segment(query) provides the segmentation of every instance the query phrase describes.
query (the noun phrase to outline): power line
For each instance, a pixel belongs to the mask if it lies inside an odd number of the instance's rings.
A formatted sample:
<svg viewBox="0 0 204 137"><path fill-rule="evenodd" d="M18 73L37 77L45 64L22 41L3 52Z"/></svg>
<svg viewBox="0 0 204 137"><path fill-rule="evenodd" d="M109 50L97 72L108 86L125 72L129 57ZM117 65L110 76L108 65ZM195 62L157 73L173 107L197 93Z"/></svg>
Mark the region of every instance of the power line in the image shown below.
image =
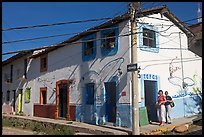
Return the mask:
<svg viewBox="0 0 204 137"><path fill-rule="evenodd" d="M77 21L63 22L56 23L50 24L43 24L39 25L27 26L19 27L7 28L1 30L3 31L18 30L32 28L46 27L51 26L61 25L68 24L82 23L87 22L91 22L103 20L108 20L113 18L99 18L101 19L97 19L83 20Z"/></svg>
<svg viewBox="0 0 204 137"><path fill-rule="evenodd" d="M23 50L11 52L3 53L2 55L12 54L22 52L32 51L37 50L56 47L61 47L66 45L66 44L70 45L82 43L87 42L100 40L112 38L121 37L132 35L140 33L144 33L142 32L136 32L137 33L122 34L124 35L113 36L104 38L100 38L92 39L85 41L80 41L69 43L57 44L53 46L45 46L40 48L36 48L28 50ZM171 49L175 50L179 49L180 50L180 48L158 48L161 49ZM181 50L187 50L189 49L183 48ZM143 48L150 48L148 47L142 47ZM138 48L142 48L140 47L138 47ZM168 27L167 29L169 29Z"/></svg>
<svg viewBox="0 0 204 137"><path fill-rule="evenodd" d="M25 52L24 51L26 52L31 50L19 50L21 51L10 52L4 53L1 55L13 54L21 52ZM31 49L32 50L30 51L36 50L47 48L50 48L50 46L46 46L46 47ZM176 24L173 24L169 26L170 27L168 28L165 30L159 32L168 31L166 30L171 29L169 28L171 27ZM63 34L59 35L57 35L57 36L68 35L72 35L70 34ZM193 18L195 19L191 19L189 20L183 22L185 22L197 19L198 18ZM39 38L30 38L29 40L37 39L41 39ZM44 37L42 38L54 37L56 36L47 36L49 37ZM135 34L142 33L143 33L143 32L139 32ZM123 36L127 36L127 34L126 35L120 35ZM24 40L18 40L21 41L26 41ZM12 42L8 42L6 43L10 43ZM157 33L159 33L161 35L158 31ZM132 35L130 34L128 34L128 35ZM116 37L118 36L113 36ZM109 37L112 38L114 37ZM97 40L99 39L94 39ZM175 31L174 33L176 33ZM118 37L120 37L119 35ZM27 38L26 40L28 40ZM59 46L58 44L57 46ZM170 49L169 47L168 49Z"/></svg>
<svg viewBox="0 0 204 137"><path fill-rule="evenodd" d="M63 34L49 36L45 36L34 38L23 39L19 40L9 41L4 42L1 44L5 44L12 43L21 42L33 40L37 40L47 38L51 38L55 37L64 36L76 34L81 33L79 32L73 32L75 33ZM200 18L203 18L201 17L197 18L190 19L182 22L180 23L182 23L191 21L196 20ZM150 17L146 16L146 17L151 18L162 20L163 20L170 21L166 19L162 19L154 17ZM176 24L172 24L170 25L165 25L163 26L167 26L171 27L175 25ZM164 24L158 25L159 24L155 25L153 26L161 26ZM144 24L142 23L147 24L149 23L139 22L137 23L141 23ZM92 30L92 31L96 31L101 29L94 29L96 30ZM169 36L172 34L168 35L162 35L165 36ZM167 31L169 28L167 30L163 30L163 31Z"/></svg>
<svg viewBox="0 0 204 137"><path fill-rule="evenodd" d="M23 42L33 40L37 40L41 39L50 38L62 36L66 36L71 35L82 33L83 32L73 32L73 33L59 34L57 35L45 36L33 38L23 39L11 41L6 41L1 44L5 44L12 43ZM113 27L109 28L99 29L88 30L88 32L92 32L104 30L112 29L119 28L123 28L121 27Z"/></svg>
<svg viewBox="0 0 204 137"><path fill-rule="evenodd" d="M23 39L19 40L9 41L4 42L1 44L7 44L12 43L23 42L33 40L37 40L47 38L51 38L55 37L64 36L76 34L79 34L81 32L75 32L73 33L63 34L48 36L39 37L33 38ZM110 28L100 29L89 30L89 32L93 32L103 30L112 29L119 28L123 28L121 27L114 27ZM155 33L157 33L164 32L171 28L173 25L170 25L172 26L168 26L170 27L168 28L165 30L163 30ZM170 33L169 37L171 35ZM143 33L142 31L141 33Z"/></svg>

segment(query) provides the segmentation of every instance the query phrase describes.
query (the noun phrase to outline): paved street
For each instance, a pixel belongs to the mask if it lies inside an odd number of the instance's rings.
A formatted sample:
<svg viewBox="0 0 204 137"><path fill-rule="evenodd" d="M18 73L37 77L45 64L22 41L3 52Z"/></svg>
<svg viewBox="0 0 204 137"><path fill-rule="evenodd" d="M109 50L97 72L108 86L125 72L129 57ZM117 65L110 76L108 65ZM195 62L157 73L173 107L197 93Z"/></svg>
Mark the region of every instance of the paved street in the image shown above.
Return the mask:
<svg viewBox="0 0 204 137"><path fill-rule="evenodd" d="M12 127L3 127L2 134L3 135L41 135L41 133L39 133L29 130L25 129L21 129Z"/></svg>
<svg viewBox="0 0 204 137"><path fill-rule="evenodd" d="M2 134L5 135L34 135L34 132L30 130L21 129L8 127L3 127L3 129Z"/></svg>

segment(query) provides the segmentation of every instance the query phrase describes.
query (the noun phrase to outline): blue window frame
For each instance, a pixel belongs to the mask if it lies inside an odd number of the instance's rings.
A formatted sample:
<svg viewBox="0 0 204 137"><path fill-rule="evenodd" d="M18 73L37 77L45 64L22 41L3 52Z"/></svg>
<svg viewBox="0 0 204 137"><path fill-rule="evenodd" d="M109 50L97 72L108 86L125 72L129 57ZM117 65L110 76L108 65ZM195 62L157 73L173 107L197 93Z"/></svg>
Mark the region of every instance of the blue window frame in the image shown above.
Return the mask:
<svg viewBox="0 0 204 137"><path fill-rule="evenodd" d="M101 54L102 56L106 56L115 55L117 53L118 49L118 36L119 32L118 27L119 26L115 25L105 30L101 31Z"/></svg>
<svg viewBox="0 0 204 137"><path fill-rule="evenodd" d="M82 44L82 60L84 61L88 61L93 60L96 56L96 39L95 41L96 37L96 34L95 33L90 35L89 35L83 38L82 41L83 41Z"/></svg>
<svg viewBox="0 0 204 137"><path fill-rule="evenodd" d="M159 43L158 35L157 31L158 33L158 28L154 26L145 24L140 24L139 22L138 27L139 27L138 32L142 32L144 33L139 33L139 46L140 50L152 52L158 53L159 51L159 46L158 42Z"/></svg>

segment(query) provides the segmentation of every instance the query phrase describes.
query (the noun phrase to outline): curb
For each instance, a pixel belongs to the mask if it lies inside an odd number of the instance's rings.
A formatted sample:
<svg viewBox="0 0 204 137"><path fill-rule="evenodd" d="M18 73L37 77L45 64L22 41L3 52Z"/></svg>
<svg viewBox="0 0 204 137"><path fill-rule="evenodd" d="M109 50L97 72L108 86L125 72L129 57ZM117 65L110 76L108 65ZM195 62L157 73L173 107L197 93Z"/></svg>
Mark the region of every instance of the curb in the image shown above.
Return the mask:
<svg viewBox="0 0 204 137"><path fill-rule="evenodd" d="M147 132L143 132L145 133L141 132L140 135L161 135L163 133L168 132L172 132L175 128L184 124L188 124L189 126L193 124L193 121L192 121L178 125L173 125L166 127L161 127L158 129Z"/></svg>
<svg viewBox="0 0 204 137"><path fill-rule="evenodd" d="M176 126L174 125L167 127L162 127L156 130L151 131L149 132L141 133L141 135L159 135L163 133L173 131Z"/></svg>
<svg viewBox="0 0 204 137"><path fill-rule="evenodd" d="M76 122L76 124L74 124L70 121L65 121L61 123L60 121L52 120L53 119L48 120L47 118L29 117L22 116L10 115L2 115L2 119L6 118L7 119L16 119L16 121L22 123L23 125L23 121L35 122L39 123L39 124L44 126L45 124L46 126L48 125L52 127L53 126L63 126L71 128L75 131L75 133L89 134L98 135L128 135L128 133L123 131L112 129L107 130L107 128L102 127L98 126L98 127L94 125L89 125L88 127L86 126L88 124L83 123L86 125L82 125L80 123Z"/></svg>

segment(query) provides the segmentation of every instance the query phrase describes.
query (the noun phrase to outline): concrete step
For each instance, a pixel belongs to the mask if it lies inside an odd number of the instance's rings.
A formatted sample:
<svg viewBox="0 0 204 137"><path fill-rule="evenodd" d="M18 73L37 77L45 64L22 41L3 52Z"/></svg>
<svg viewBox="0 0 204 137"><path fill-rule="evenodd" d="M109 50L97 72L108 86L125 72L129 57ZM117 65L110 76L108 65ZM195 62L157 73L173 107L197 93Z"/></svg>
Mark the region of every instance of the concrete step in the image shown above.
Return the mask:
<svg viewBox="0 0 204 137"><path fill-rule="evenodd" d="M93 134L81 132L77 132L79 133L75 133L75 135L95 135Z"/></svg>

